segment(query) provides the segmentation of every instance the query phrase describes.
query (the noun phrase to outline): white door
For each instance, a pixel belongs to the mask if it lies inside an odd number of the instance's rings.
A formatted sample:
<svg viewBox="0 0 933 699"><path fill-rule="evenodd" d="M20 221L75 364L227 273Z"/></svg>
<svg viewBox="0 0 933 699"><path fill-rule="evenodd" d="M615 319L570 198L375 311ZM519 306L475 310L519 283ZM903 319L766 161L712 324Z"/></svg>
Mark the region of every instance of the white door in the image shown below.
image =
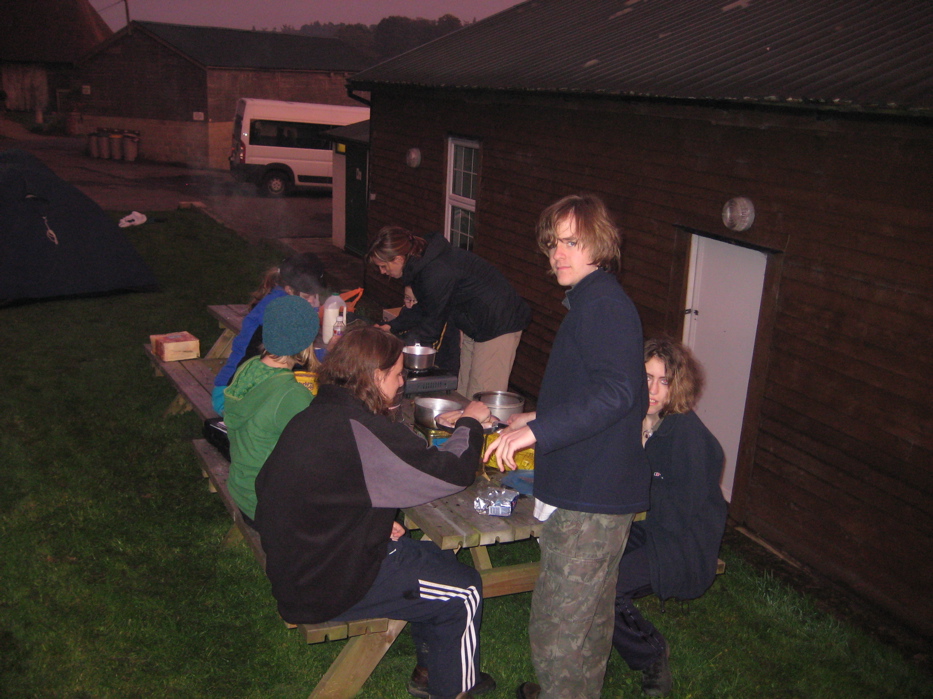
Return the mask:
<svg viewBox="0 0 933 699"><path fill-rule="evenodd" d="M693 234L691 249L684 340L705 368L706 385L696 411L704 423L719 440L725 453L725 466L721 482L724 497L731 501L738 452L767 258L762 252Z"/></svg>

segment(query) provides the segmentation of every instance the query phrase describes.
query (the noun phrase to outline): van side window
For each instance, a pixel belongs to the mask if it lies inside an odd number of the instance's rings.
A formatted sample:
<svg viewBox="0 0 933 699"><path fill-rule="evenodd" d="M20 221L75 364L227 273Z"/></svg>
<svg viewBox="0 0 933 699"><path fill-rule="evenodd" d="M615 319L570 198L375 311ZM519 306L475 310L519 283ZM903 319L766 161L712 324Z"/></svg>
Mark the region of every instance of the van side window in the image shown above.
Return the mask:
<svg viewBox="0 0 933 699"><path fill-rule="evenodd" d="M280 121L266 120L254 120L251 125L249 140L251 145L330 150L331 142L327 139L322 137L320 133L336 127L335 125Z"/></svg>

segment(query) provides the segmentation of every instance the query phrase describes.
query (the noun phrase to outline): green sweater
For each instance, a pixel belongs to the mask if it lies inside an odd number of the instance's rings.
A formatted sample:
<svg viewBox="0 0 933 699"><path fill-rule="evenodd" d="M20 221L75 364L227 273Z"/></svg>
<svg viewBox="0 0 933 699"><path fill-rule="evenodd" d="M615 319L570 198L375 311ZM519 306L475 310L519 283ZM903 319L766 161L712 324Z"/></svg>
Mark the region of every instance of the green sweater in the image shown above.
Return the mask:
<svg viewBox="0 0 933 699"><path fill-rule="evenodd" d="M225 399L224 421L227 427L230 443L231 464L229 474L228 487L232 497L244 514L253 519L256 510L255 478L278 441L280 435L293 416L310 405L313 396L309 390L297 382L291 370L266 366L258 356L246 361L236 373L231 383L224 391Z"/></svg>

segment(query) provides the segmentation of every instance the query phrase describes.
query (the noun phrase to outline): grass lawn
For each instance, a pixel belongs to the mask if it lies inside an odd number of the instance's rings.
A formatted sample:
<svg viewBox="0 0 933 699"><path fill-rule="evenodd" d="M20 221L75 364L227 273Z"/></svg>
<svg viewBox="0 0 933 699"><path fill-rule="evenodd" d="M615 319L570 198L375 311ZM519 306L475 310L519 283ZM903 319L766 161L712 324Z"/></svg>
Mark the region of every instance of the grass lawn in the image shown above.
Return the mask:
<svg viewBox="0 0 933 699"><path fill-rule="evenodd" d="M341 648L341 641L308 647L282 626L264 577L245 545L226 547L219 544L230 523L219 498L208 493L189 442L202 428L193 414L164 418L162 413L175 395L165 378L155 378L141 347L151 333L188 330L200 338L205 352L220 331L205 310L208 304L244 302L265 268L279 257L274 250L252 247L196 210L150 215L150 222L127 233L163 284L158 292L44 302L0 309L0 469L0 698L234 697L305 698ZM932 682L885 645L817 610L811 601L746 563L736 552L723 549L728 571L686 612L675 602L662 614L654 598L642 605L671 642L676 697L933 697ZM512 697L518 683L532 678L526 631L530 594L488 600L482 631L484 667L501 685L490 697ZM403 698L414 655L406 630L361 692L363 697ZM608 670L604 697L640 697L639 677L613 655ZM494 560L529 560L537 555L534 541L495 547Z"/></svg>

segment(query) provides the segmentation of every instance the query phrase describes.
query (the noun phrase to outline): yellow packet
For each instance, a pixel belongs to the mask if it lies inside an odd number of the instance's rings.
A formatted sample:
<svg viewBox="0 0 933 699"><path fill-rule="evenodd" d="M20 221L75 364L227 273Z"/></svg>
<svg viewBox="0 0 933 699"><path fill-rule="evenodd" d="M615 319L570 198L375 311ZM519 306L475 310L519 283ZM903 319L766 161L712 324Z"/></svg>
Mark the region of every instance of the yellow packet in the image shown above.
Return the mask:
<svg viewBox="0 0 933 699"><path fill-rule="evenodd" d="M517 469L524 470L534 470L534 447L530 447L521 450L515 453L514 457ZM494 433L485 436L484 450L499 436ZM487 467L498 468L497 459L494 453L486 464Z"/></svg>
<svg viewBox="0 0 933 699"><path fill-rule="evenodd" d="M303 371L295 371L294 375L298 383L306 387L313 395L317 396L318 388L317 375L315 372Z"/></svg>

